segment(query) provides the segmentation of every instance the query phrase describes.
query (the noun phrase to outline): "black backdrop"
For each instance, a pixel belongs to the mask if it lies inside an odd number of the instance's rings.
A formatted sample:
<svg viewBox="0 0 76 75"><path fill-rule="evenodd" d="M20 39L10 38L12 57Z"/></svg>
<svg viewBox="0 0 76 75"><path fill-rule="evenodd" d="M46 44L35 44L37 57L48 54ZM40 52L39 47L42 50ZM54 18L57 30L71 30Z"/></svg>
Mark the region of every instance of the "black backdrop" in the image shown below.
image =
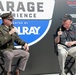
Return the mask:
<svg viewBox="0 0 76 75"><path fill-rule="evenodd" d="M58 73L59 71L59 66L57 57L54 52L53 35L55 33L56 29L60 24L61 26L61 22L63 22L59 19L65 15L63 14L76 14L76 8L72 8L74 7L68 5L67 2L68 1L73 1L71 0L55 0L55 4L53 16L52 24L48 33L47 34L42 40L35 44L31 46L30 47L30 52L29 50L30 54L30 57L27 64L26 68L24 72L21 72L21 75L29 75L33 74L37 75L37 74L52 73ZM76 0L75 1L76 3ZM47 12L48 14L48 11Z"/></svg>

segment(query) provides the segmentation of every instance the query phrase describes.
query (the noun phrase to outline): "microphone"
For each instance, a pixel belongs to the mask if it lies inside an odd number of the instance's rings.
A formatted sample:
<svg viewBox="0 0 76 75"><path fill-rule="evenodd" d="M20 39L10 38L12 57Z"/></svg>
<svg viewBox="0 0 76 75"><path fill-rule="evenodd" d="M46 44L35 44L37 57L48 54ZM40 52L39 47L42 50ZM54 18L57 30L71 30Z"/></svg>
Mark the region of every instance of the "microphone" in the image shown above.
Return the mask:
<svg viewBox="0 0 76 75"><path fill-rule="evenodd" d="M9 25L9 31L13 28L14 28L13 24L12 23L10 27Z"/></svg>
<svg viewBox="0 0 76 75"><path fill-rule="evenodd" d="M14 28L14 25L12 23L11 26L12 27Z"/></svg>
<svg viewBox="0 0 76 75"><path fill-rule="evenodd" d="M9 30L10 32L13 28L14 30L14 25L12 23L10 27L9 25ZM14 32L14 34L17 34L17 32Z"/></svg>
<svg viewBox="0 0 76 75"><path fill-rule="evenodd" d="M62 28L60 26L59 31L62 31Z"/></svg>
<svg viewBox="0 0 76 75"><path fill-rule="evenodd" d="M62 31L62 26L59 26L59 31Z"/></svg>
<svg viewBox="0 0 76 75"><path fill-rule="evenodd" d="M60 26L58 33L59 31L58 35L62 35L62 28Z"/></svg>

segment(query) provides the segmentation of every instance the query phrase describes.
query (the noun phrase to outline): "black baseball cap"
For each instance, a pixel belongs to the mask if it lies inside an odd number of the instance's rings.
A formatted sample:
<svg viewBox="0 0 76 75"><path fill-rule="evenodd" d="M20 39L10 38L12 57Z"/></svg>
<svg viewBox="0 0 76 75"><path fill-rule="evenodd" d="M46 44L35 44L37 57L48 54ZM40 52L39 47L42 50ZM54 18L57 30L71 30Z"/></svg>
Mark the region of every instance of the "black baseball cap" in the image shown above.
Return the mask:
<svg viewBox="0 0 76 75"><path fill-rule="evenodd" d="M65 20L72 20L72 19L71 15L67 14L66 15L65 14L63 18L60 19Z"/></svg>
<svg viewBox="0 0 76 75"><path fill-rule="evenodd" d="M8 18L13 19L12 12L8 12L10 13L4 13L1 15L0 16L2 19L10 19Z"/></svg>

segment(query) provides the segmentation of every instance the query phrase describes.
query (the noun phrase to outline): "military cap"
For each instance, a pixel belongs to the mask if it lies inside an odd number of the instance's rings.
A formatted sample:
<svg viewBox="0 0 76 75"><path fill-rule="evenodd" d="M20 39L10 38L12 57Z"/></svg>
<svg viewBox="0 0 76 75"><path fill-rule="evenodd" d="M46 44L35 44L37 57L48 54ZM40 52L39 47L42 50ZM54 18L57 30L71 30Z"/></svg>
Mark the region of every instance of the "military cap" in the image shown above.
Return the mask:
<svg viewBox="0 0 76 75"><path fill-rule="evenodd" d="M60 19L65 20L72 20L72 16L68 14L66 14L66 16L65 14L63 18Z"/></svg>
<svg viewBox="0 0 76 75"><path fill-rule="evenodd" d="M13 19L12 12L8 12L10 13L4 13L1 15L0 16L2 19L9 19L9 18Z"/></svg>

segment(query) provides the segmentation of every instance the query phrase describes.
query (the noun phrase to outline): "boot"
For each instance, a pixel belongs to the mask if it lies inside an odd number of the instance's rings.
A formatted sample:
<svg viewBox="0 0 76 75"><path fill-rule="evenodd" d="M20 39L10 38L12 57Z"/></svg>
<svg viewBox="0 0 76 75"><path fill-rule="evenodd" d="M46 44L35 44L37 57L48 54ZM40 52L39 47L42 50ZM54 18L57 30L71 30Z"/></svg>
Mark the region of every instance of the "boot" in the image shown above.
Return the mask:
<svg viewBox="0 0 76 75"><path fill-rule="evenodd" d="M20 75L19 72L18 68L15 73L15 75Z"/></svg>

